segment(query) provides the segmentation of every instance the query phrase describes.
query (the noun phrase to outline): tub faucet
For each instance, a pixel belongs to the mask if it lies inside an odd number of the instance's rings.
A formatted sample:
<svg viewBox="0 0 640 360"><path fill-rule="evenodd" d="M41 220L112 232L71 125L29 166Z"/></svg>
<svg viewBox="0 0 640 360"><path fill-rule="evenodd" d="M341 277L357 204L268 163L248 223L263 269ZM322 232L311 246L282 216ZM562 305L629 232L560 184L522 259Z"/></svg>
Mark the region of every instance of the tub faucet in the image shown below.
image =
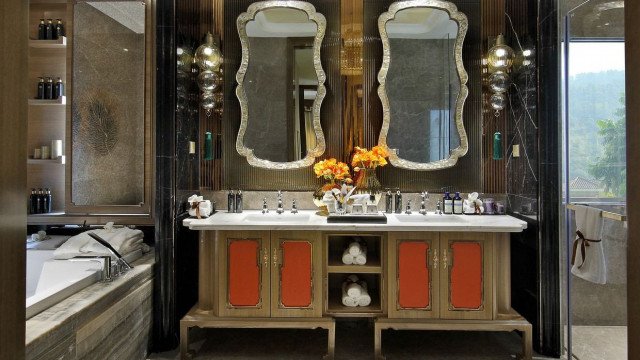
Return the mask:
<svg viewBox="0 0 640 360"><path fill-rule="evenodd" d="M112 254L116 256L117 259L116 264L119 268L119 272L125 272L129 270L133 269L133 266L128 263L109 243L94 233L92 232L87 232L87 234L99 243L107 248Z"/></svg>
<svg viewBox="0 0 640 360"><path fill-rule="evenodd" d="M282 214L284 211L284 207L282 199L282 191L280 190L278 190L277 197L277 206L276 213L278 214Z"/></svg>
<svg viewBox="0 0 640 360"><path fill-rule="evenodd" d="M71 261L97 261L102 263L102 273L101 282L109 282L113 280L112 271L111 256L107 255L105 256L77 256L68 260Z"/></svg>

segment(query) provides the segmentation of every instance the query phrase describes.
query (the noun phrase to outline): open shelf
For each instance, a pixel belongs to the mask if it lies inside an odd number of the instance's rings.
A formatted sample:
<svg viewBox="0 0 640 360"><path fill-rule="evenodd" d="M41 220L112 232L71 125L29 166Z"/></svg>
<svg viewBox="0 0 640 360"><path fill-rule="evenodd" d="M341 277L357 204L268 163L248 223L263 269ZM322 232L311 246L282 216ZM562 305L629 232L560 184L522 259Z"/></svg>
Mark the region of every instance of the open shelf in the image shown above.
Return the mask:
<svg viewBox="0 0 640 360"><path fill-rule="evenodd" d="M27 164L55 164L64 165L65 163L65 156L61 156L56 159L36 159L30 158L27 160Z"/></svg>
<svg viewBox="0 0 640 360"><path fill-rule="evenodd" d="M371 305L364 307L359 306L355 307L349 307L342 304L342 283L352 273L334 273L329 275L327 285L326 314L335 317L376 317L383 314L381 296L381 274L357 274L358 278L367 283L368 292L371 298Z"/></svg>
<svg viewBox="0 0 640 360"><path fill-rule="evenodd" d="M67 44L67 40L66 36L62 36L55 40L44 40L30 39L29 42L29 46L32 48L66 48Z"/></svg>
<svg viewBox="0 0 640 360"><path fill-rule="evenodd" d="M62 96L57 99L48 100L42 99L28 99L28 104L32 106L42 106L61 105L65 105L66 103L66 96Z"/></svg>
<svg viewBox="0 0 640 360"><path fill-rule="evenodd" d="M369 256L367 260L367 264L363 265L346 265L341 262L341 260L333 258L329 259L327 269L327 273L353 273L357 274L366 273L382 274L382 267L379 258L373 256Z"/></svg>
<svg viewBox="0 0 640 360"><path fill-rule="evenodd" d="M381 274L384 270L380 259L382 258L382 237L379 235L373 235L369 234L363 235L344 235L328 235L326 248L327 270L328 273L344 273L367 274ZM343 253L350 243L357 240L367 245L367 262L363 265L356 265L358 264L349 265L342 263L342 257Z"/></svg>

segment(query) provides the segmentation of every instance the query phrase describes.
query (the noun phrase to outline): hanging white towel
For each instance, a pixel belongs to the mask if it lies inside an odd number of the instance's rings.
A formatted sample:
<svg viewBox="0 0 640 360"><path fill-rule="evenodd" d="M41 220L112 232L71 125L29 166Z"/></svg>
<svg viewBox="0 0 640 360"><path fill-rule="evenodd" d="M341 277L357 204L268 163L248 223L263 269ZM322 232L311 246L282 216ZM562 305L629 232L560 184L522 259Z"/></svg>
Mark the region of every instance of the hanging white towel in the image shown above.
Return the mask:
<svg viewBox="0 0 640 360"><path fill-rule="evenodd" d="M575 210L575 214L577 234L573 245L572 266L571 271L574 275L591 282L599 284L605 284L607 279L606 268L606 263L602 241L603 225L602 210L587 206L577 206Z"/></svg>

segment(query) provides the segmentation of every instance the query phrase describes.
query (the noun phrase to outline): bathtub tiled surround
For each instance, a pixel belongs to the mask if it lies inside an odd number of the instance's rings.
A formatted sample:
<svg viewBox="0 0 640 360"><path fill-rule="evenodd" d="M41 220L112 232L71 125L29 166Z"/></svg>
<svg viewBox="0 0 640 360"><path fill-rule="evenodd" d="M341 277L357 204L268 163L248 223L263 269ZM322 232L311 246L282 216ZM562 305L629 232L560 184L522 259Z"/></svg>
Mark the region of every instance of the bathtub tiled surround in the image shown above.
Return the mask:
<svg viewBox="0 0 640 360"><path fill-rule="evenodd" d="M124 275L109 283L98 283L91 285L26 321L26 359L114 359L141 360L146 359L147 349L151 333L153 285L153 269L155 261L155 253L151 252L132 264L134 268Z"/></svg>

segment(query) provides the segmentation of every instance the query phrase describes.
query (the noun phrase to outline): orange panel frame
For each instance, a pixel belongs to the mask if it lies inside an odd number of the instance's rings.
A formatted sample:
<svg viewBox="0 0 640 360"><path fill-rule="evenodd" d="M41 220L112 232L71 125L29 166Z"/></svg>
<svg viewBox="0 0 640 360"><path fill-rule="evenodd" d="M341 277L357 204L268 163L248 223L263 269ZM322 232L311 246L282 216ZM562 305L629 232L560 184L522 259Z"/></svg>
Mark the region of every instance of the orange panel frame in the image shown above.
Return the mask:
<svg viewBox="0 0 640 360"><path fill-rule="evenodd" d="M280 259L281 263L280 270L280 300L282 306L290 308L300 308L312 306L313 289L312 288L312 244L307 241L293 241L285 240L280 243L281 254Z"/></svg>
<svg viewBox="0 0 640 360"><path fill-rule="evenodd" d="M248 306L255 307L260 305L261 301L261 285L260 248L260 242L257 240L231 240L228 245L228 300L230 305L235 307L244 306Z"/></svg>
<svg viewBox="0 0 640 360"><path fill-rule="evenodd" d="M450 305L456 309L465 309L476 310L481 308L483 304L483 252L482 245L477 242L453 242L450 246L452 263L450 273Z"/></svg>

